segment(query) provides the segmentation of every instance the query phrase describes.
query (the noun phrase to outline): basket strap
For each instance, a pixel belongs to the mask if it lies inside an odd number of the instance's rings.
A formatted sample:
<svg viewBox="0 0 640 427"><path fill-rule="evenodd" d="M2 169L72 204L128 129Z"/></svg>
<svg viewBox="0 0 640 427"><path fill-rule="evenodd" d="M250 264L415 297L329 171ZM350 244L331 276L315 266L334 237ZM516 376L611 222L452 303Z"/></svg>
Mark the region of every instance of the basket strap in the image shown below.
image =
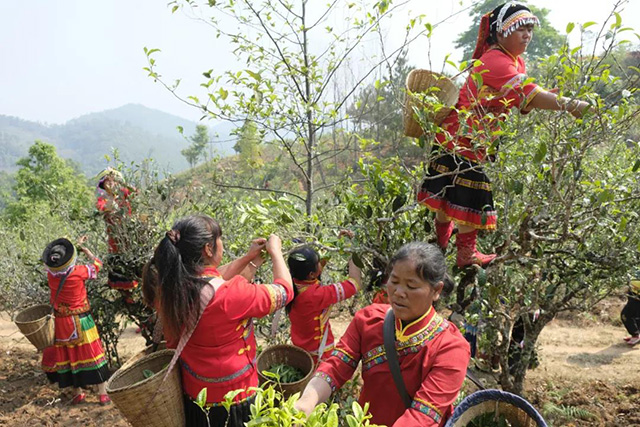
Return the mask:
<svg viewBox="0 0 640 427"><path fill-rule="evenodd" d="M327 319L327 325L325 326L325 330L320 344L318 350L318 364L321 360L325 350L328 337L328 333L330 326L328 323L329 322Z"/></svg>
<svg viewBox="0 0 640 427"><path fill-rule="evenodd" d="M73 266L69 268L69 269L64 275L60 281L53 302L52 301L51 313L53 313L56 307L55 306L56 302L64 284L69 276L73 270Z"/></svg>
<svg viewBox="0 0 640 427"><path fill-rule="evenodd" d="M395 317L392 309L390 307L385 317L383 328L383 335L385 352L387 356L387 361L395 384L398 392L406 408L410 408L411 406L412 400L408 393L402 376L395 343Z"/></svg>
<svg viewBox="0 0 640 427"><path fill-rule="evenodd" d="M284 309L278 309L274 314L271 327L270 334L272 335L270 335L272 339L276 336L279 329L280 321L281 320Z"/></svg>

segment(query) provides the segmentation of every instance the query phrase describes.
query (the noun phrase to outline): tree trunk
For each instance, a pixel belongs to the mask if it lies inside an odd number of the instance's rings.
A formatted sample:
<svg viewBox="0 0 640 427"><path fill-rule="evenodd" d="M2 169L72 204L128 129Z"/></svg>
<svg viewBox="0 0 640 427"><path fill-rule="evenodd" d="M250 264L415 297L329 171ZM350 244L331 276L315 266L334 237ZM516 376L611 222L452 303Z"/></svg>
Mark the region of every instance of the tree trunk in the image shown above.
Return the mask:
<svg viewBox="0 0 640 427"><path fill-rule="evenodd" d="M315 130L313 122L313 111L311 103L311 84L309 76L309 66L308 43L306 21L306 1L302 1L302 11L303 41L303 52L305 67L305 93L307 108L307 124L307 138L306 147L307 151L306 184L306 214L309 219L312 213L313 203L314 184L313 179L313 161L315 150Z"/></svg>

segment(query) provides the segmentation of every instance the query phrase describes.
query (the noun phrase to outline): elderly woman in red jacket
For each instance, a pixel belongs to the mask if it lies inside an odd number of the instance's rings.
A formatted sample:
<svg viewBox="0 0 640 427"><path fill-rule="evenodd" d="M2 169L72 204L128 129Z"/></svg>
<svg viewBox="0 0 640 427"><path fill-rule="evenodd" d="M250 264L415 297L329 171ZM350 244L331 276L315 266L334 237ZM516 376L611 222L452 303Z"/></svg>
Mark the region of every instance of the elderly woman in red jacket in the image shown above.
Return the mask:
<svg viewBox="0 0 640 427"><path fill-rule="evenodd" d="M373 423L396 427L421 427L442 426L453 411L452 404L456 398L462 385L470 357L469 345L455 326L436 312L432 304L439 299L445 281L446 269L444 256L436 246L417 242L405 245L394 255L390 262L391 271L387 285L390 304L373 304L357 312L352 322L328 359L321 364L296 405L297 409L310 413L316 405L327 400L333 391L339 388L350 378L361 362L363 384L359 400L362 405L369 401ZM394 341L401 374L410 403L408 407L394 385L384 341L383 325L389 309L395 316Z"/></svg>

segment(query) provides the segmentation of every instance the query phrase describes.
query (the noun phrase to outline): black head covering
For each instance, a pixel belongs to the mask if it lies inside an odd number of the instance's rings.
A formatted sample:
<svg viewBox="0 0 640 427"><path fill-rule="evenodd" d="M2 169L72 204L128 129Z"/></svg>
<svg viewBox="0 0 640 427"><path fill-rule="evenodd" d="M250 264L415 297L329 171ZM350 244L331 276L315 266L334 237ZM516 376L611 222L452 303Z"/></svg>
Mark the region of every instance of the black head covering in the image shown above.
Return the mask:
<svg viewBox="0 0 640 427"><path fill-rule="evenodd" d="M61 238L53 241L47 245L42 255L42 260L50 271L61 271L65 270L75 262L76 254L75 246L66 238Z"/></svg>

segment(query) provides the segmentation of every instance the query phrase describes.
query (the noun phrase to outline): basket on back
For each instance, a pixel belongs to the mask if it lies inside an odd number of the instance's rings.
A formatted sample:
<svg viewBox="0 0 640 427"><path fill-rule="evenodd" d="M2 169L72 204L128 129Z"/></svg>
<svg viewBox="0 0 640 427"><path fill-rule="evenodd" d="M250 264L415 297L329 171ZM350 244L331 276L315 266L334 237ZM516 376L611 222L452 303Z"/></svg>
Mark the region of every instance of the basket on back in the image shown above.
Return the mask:
<svg viewBox="0 0 640 427"><path fill-rule="evenodd" d="M51 312L51 306L47 304L42 304L29 307L17 313L14 318L14 322L27 339L39 350L41 350L54 344L55 334L55 327L54 318Z"/></svg>
<svg viewBox="0 0 640 427"><path fill-rule="evenodd" d="M416 109L424 113L424 119L432 122L438 125L445 119L457 102L459 93L458 89L452 81L447 77L431 71L422 69L415 69L410 72L406 80L406 88L407 92L405 100L404 113L404 135L417 138L422 135L424 131L416 119Z"/></svg>
<svg viewBox="0 0 640 427"><path fill-rule="evenodd" d="M174 368L165 382L161 385L168 366L174 354L174 350L161 350L145 356L128 365L121 368L109 379L106 386L108 394L116 406L131 425L135 427L183 427L185 422L183 395L179 368ZM145 377L145 371L150 371L154 374L148 378Z"/></svg>
<svg viewBox="0 0 640 427"><path fill-rule="evenodd" d="M311 378L314 371L314 362L312 357L308 352L303 349L292 345L282 344L270 347L264 350L257 358L257 364L260 386L264 385L273 384L274 380L267 377L263 374L263 371L269 371L274 365L284 364L300 370L305 375L302 379L298 381L290 383L280 383L276 386L286 398L298 392L302 392Z"/></svg>
<svg viewBox="0 0 640 427"><path fill-rule="evenodd" d="M538 412L528 401L517 395L499 390L491 389L476 392L466 397L456 408L452 416L447 422L445 427L465 427L477 418L487 414L493 414L496 418L501 416L509 422L512 427L548 427L542 416ZM473 424L477 426L477 422Z"/></svg>

